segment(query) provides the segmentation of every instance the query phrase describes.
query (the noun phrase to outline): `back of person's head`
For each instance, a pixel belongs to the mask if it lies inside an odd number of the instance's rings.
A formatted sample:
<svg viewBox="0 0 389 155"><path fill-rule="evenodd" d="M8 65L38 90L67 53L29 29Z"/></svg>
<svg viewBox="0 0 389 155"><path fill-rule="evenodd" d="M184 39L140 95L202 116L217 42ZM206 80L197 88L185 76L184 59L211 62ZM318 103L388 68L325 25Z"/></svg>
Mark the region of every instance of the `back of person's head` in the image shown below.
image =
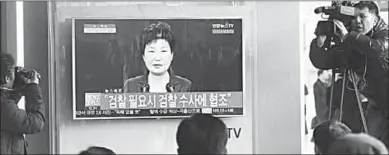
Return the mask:
<svg viewBox="0 0 389 155"><path fill-rule="evenodd" d="M14 73L11 71L14 69L15 61L12 55L8 53L4 52L1 52L0 58L1 62L0 68L1 82L0 84L3 85L7 83L6 78L7 77L11 76L10 74Z"/></svg>
<svg viewBox="0 0 389 155"><path fill-rule="evenodd" d="M369 135L362 133L358 133L360 134L349 134L342 137L338 139L333 143L329 149L328 153L331 154L374 154L379 155L384 154L388 154L388 151L386 147L382 142L375 138Z"/></svg>
<svg viewBox="0 0 389 155"><path fill-rule="evenodd" d="M178 147L178 154L226 154L227 152L226 146L228 139L228 134L227 129L225 123L221 120L211 115L205 114L195 114L190 117L185 119L179 124L176 136L176 139Z"/></svg>
<svg viewBox="0 0 389 155"><path fill-rule="evenodd" d="M327 154L329 148L334 141L341 137L342 137L347 134L351 133L351 129L344 124L338 121L330 120L318 125L314 130L313 133L313 141L315 144L316 149L317 147L318 154Z"/></svg>
<svg viewBox="0 0 389 155"><path fill-rule="evenodd" d="M96 155L100 154L109 155L116 155L113 151L107 148L103 147L96 146L92 146L90 147L86 150L81 151L79 154L80 155Z"/></svg>

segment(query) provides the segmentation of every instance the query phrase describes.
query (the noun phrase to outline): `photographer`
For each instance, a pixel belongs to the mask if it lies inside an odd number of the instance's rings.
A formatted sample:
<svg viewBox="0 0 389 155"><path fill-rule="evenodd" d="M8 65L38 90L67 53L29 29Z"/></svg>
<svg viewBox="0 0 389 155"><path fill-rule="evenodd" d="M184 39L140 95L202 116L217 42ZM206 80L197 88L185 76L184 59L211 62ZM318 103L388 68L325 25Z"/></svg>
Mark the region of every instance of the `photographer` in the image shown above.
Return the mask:
<svg viewBox="0 0 389 155"><path fill-rule="evenodd" d="M337 30L336 34L342 42L338 45L330 48L324 47L327 36L315 32L317 37L312 41L310 48L310 57L311 61L316 68L323 69L351 69L348 75L352 75L356 78L345 77L347 82L345 90L354 92L354 93L344 93L344 104L352 104L356 108L343 110L358 110L358 102L347 102L356 99L356 94L354 90L353 82L355 82L359 91L361 102L367 102L366 115L366 121L369 134L381 140L388 146L388 102L388 86L389 82L388 73L388 27L384 20L380 18L378 5L374 2L368 1L361 1L355 5L355 15L351 22L351 27L349 31L340 20L334 19L333 20ZM345 120L352 117L346 117L341 121L347 124L360 123L361 120L355 121ZM333 104L340 104L340 98L333 98ZM342 115L351 115L346 112ZM342 90L336 90L340 93Z"/></svg>
<svg viewBox="0 0 389 155"><path fill-rule="evenodd" d="M1 52L1 98L0 102L1 106L1 154L26 154L27 143L24 138L24 134L34 134L39 132L43 129L45 120L45 114L41 90L40 91L38 74L35 70L29 72L16 70L14 57L7 53ZM19 109L17 103L24 94L26 103L25 110ZM21 73L31 73L31 77L29 77Z"/></svg>

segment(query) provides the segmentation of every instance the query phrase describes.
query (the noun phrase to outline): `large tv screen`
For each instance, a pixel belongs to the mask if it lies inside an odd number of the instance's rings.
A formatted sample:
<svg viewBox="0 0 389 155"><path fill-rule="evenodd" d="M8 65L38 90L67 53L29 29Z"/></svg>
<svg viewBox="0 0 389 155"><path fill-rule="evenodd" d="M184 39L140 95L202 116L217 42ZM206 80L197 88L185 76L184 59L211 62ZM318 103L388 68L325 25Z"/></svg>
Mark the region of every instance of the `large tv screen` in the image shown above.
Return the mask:
<svg viewBox="0 0 389 155"><path fill-rule="evenodd" d="M243 92L243 61L242 18L182 19L85 19L77 18L73 19L72 40L73 112L73 119L112 119L135 118L155 118L184 117L196 113L202 113L228 117L244 115Z"/></svg>

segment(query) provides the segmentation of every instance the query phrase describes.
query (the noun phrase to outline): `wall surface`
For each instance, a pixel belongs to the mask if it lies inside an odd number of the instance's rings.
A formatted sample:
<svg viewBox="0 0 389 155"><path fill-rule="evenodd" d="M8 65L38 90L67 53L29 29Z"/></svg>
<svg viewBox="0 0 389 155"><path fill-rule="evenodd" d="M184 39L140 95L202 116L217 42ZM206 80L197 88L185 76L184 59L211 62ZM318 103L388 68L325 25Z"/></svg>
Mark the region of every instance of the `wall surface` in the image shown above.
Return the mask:
<svg viewBox="0 0 389 155"><path fill-rule="evenodd" d="M48 33L47 6L47 2L42 1L40 2L36 1L32 2L25 1L23 5L24 7L24 57L24 61L26 69L34 69L38 71L41 75L40 85L43 95L43 99L45 104L45 108L46 122L44 128L40 133L26 136L28 142L28 154L49 154L49 123L51 119L49 116L49 112L50 108L49 104L55 104L53 103L49 103L49 89L48 58Z"/></svg>
<svg viewBox="0 0 389 155"><path fill-rule="evenodd" d="M17 45L16 44L16 2L6 1L8 2L2 1L1 4L1 50L12 54L16 60Z"/></svg>
<svg viewBox="0 0 389 155"><path fill-rule="evenodd" d="M253 135L255 138L255 153L268 154L301 154L301 141L303 129L302 112L301 96L303 85L300 81L300 64L299 19L299 2L257 2L258 19L257 37L257 57L255 63L256 71L255 76L254 107L256 113L253 114L254 120L254 131Z"/></svg>

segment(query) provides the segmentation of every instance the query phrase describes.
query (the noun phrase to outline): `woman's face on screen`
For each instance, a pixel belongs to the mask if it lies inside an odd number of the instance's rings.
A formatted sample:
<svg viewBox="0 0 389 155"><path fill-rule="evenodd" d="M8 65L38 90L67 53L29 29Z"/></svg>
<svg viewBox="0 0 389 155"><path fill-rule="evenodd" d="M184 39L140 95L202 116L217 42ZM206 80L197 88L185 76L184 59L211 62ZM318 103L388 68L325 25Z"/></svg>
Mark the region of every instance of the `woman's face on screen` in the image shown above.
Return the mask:
<svg viewBox="0 0 389 155"><path fill-rule="evenodd" d="M158 40L154 40L145 46L145 50L144 52L143 59L147 68L150 73L158 75L164 74L169 68L171 64L171 62L173 58L173 54L170 47L169 43L164 39L156 39Z"/></svg>

